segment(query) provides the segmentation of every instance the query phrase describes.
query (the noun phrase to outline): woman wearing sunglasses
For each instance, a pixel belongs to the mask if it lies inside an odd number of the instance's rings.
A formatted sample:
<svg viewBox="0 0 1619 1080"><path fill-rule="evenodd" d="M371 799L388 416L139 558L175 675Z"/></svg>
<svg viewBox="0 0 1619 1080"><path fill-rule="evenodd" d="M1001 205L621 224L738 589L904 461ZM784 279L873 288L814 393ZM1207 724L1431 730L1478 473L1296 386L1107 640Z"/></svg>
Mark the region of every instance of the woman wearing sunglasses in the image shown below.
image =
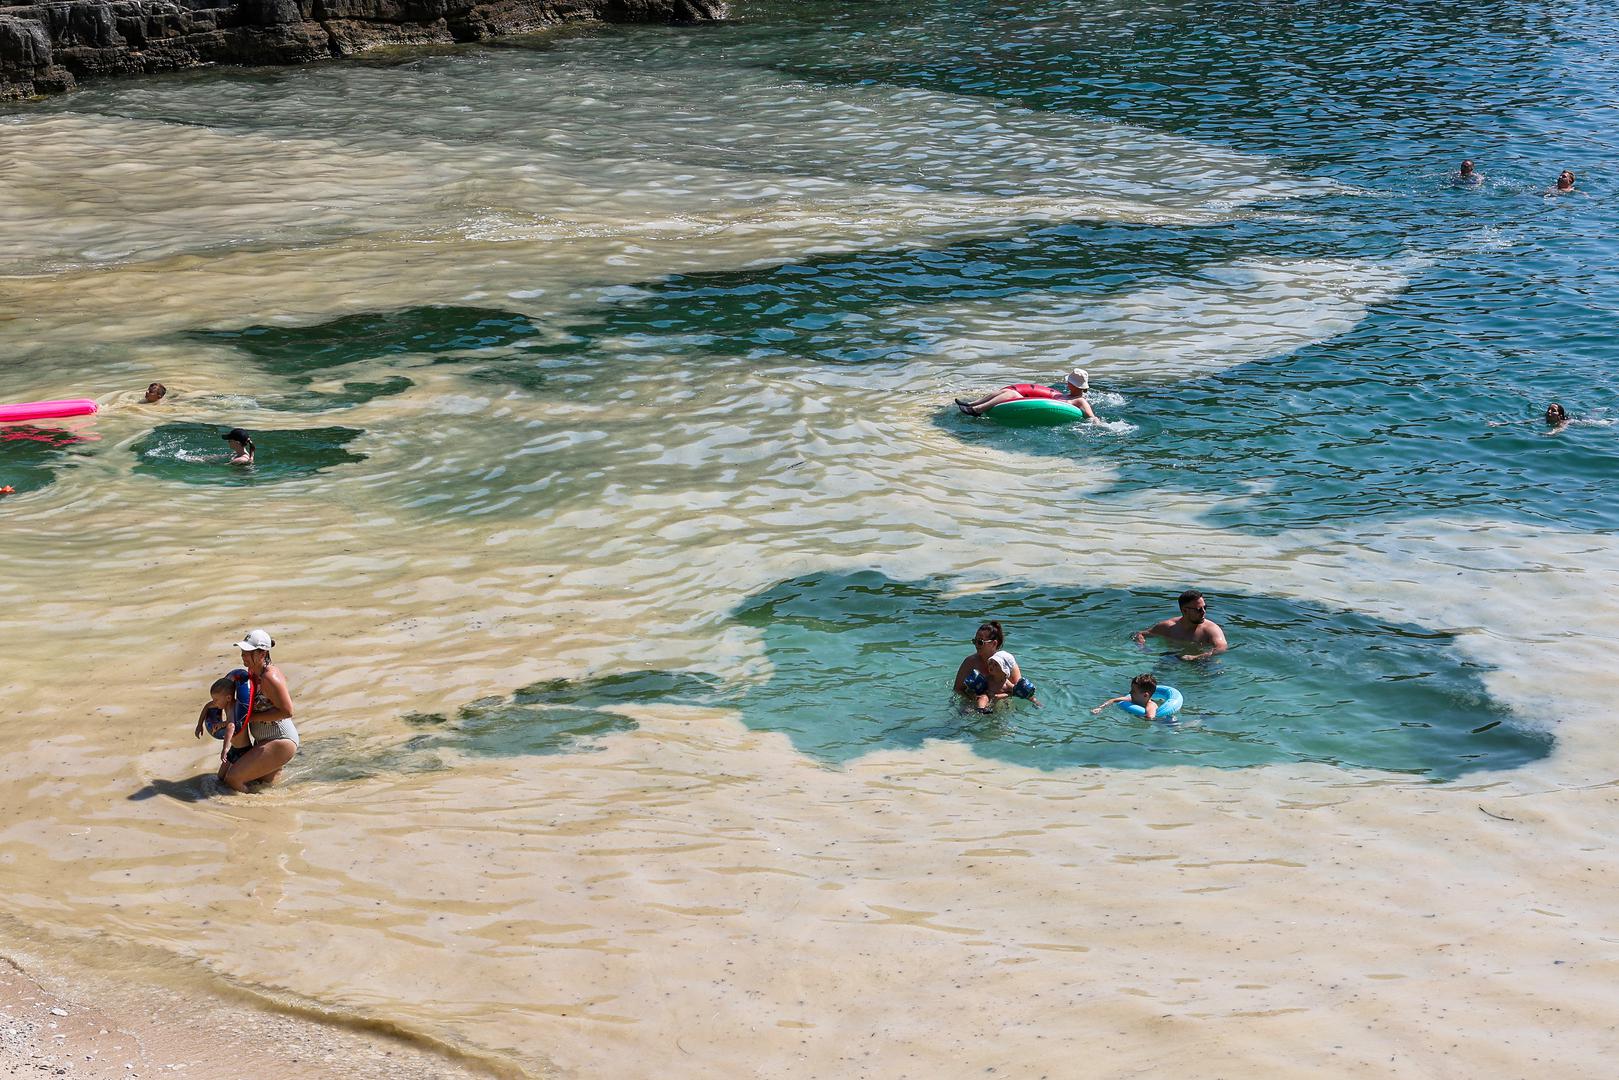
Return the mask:
<svg viewBox="0 0 1619 1080"><path fill-rule="evenodd" d="M980 625L973 639L975 650L959 666L954 687L954 691L972 700L978 712L991 713L995 703L1010 696L1026 698L1039 707L1033 684L1023 676L1015 658L1003 648L1005 634L999 621L989 621Z"/></svg>

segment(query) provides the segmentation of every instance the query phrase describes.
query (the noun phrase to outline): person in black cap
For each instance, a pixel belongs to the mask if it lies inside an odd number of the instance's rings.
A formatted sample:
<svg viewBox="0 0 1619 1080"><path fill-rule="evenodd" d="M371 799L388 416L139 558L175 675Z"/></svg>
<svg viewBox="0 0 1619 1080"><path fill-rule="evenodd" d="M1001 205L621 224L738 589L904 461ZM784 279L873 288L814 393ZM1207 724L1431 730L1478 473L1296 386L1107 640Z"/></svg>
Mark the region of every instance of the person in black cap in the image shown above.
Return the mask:
<svg viewBox="0 0 1619 1080"><path fill-rule="evenodd" d="M251 465L254 461L255 444L249 434L241 428L233 428L221 437L230 445L232 456L229 462L234 465Z"/></svg>

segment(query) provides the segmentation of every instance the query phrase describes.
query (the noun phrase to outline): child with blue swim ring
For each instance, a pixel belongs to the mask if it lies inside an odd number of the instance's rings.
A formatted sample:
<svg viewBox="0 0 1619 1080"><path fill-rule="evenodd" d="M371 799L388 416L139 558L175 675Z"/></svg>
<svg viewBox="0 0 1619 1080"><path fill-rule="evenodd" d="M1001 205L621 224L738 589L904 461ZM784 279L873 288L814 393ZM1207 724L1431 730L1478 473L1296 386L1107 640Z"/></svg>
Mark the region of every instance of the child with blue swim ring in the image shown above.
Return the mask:
<svg viewBox="0 0 1619 1080"><path fill-rule="evenodd" d="M1110 705L1116 705L1126 712L1152 720L1164 720L1172 723L1183 702L1181 693L1172 687L1160 686L1152 673L1143 673L1131 679L1129 694L1108 699L1092 710L1092 715L1098 715Z"/></svg>
<svg viewBox="0 0 1619 1080"><path fill-rule="evenodd" d="M989 621L980 625L973 639L975 651L959 665L954 687L955 692L973 699L976 709L983 713L992 712L994 702L1013 696L1028 699L1039 708L1033 683L1023 676L1014 656L1003 649L1004 632L999 621Z"/></svg>
<svg viewBox="0 0 1619 1080"><path fill-rule="evenodd" d="M212 737L222 741L221 762L222 769L246 753L252 746L248 731L248 720L252 706L252 691L248 671L239 668L231 671L210 686L210 702L202 707L193 737L200 737L205 730Z"/></svg>

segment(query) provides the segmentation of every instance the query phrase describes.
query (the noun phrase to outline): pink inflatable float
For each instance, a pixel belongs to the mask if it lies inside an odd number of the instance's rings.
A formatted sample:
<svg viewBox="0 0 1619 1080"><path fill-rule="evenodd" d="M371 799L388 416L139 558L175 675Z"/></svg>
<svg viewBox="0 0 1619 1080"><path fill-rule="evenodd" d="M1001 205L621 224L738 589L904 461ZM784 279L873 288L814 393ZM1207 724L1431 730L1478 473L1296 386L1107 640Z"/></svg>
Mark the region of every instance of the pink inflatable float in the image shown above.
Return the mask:
<svg viewBox="0 0 1619 1080"><path fill-rule="evenodd" d="M69 399L63 400L19 403L0 406L0 423L67 417L92 414L98 410L98 404L90 399Z"/></svg>

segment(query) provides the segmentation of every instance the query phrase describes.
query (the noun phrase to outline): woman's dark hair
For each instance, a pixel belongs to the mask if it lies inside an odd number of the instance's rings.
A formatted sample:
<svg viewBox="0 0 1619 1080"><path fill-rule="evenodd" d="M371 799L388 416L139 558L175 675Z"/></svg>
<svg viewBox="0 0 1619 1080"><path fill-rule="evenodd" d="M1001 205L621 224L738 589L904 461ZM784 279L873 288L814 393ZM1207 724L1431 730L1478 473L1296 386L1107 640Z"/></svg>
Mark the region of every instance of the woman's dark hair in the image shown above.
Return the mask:
<svg viewBox="0 0 1619 1080"><path fill-rule="evenodd" d="M1567 411L1560 403L1553 402L1549 404L1546 410L1546 419L1550 422L1560 422L1567 421L1569 418Z"/></svg>
<svg viewBox="0 0 1619 1080"><path fill-rule="evenodd" d="M254 453L255 447L252 438L243 428L233 428L222 436L223 441L234 441L243 444L250 454Z"/></svg>
<svg viewBox="0 0 1619 1080"><path fill-rule="evenodd" d="M998 646L1004 644L1005 638L1001 624L997 621L988 621L980 624L974 638L987 636L993 639Z"/></svg>
<svg viewBox="0 0 1619 1080"><path fill-rule="evenodd" d="M1133 677L1130 684L1132 690L1144 690L1149 696L1157 690L1157 683L1155 677L1152 673L1144 673Z"/></svg>

